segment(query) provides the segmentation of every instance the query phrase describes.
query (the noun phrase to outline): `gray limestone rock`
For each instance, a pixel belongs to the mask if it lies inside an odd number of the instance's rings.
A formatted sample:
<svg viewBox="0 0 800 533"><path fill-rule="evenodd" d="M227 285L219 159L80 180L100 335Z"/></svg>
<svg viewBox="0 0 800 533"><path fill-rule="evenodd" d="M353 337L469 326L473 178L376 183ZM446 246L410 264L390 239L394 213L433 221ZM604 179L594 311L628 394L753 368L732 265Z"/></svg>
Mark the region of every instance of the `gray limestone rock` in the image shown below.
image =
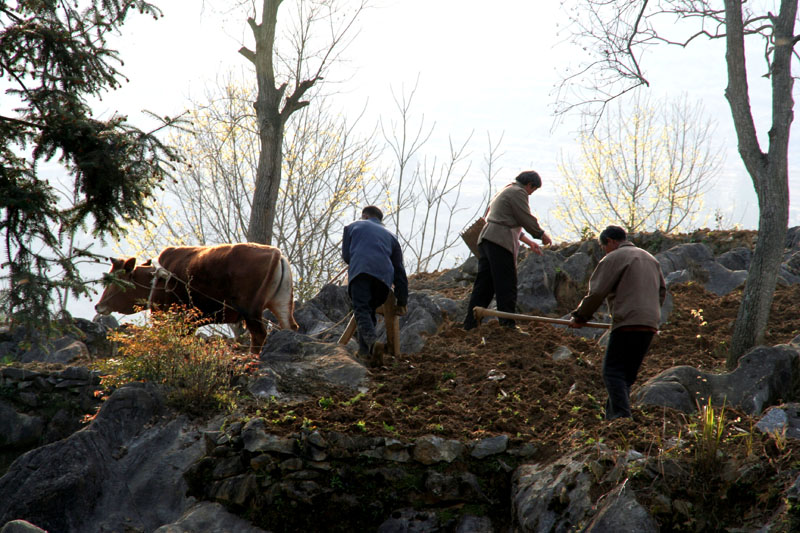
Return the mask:
<svg viewBox="0 0 800 533"><path fill-rule="evenodd" d="M450 463L462 455L465 447L460 441L454 440L448 440L432 435L426 435L417 439L414 447L413 454L414 460L426 465L430 465L439 462L446 462Z"/></svg>
<svg viewBox="0 0 800 533"><path fill-rule="evenodd" d="M52 346L38 347L32 349L22 355L20 359L23 363L38 362L67 364L82 360L86 360L89 356L89 351L87 346L82 342L70 336L65 336L53 342Z"/></svg>
<svg viewBox="0 0 800 533"><path fill-rule="evenodd" d="M153 533L183 533L216 532L255 533L265 533L265 531L252 525L247 521L231 513L220 504L215 502L200 502L185 512L176 522L159 527Z"/></svg>
<svg viewBox="0 0 800 533"><path fill-rule="evenodd" d="M517 307L520 312L534 314L548 314L557 308L558 302L555 296L555 287L557 271L561 269L564 259L558 254L549 250L544 250L543 255L529 254L518 266L518 290Z"/></svg>
<svg viewBox="0 0 800 533"><path fill-rule="evenodd" d="M281 392L290 392L294 394L315 394L327 391L331 386L349 389L357 389L366 386L367 372L364 366L352 358L347 350L337 343L325 342L288 330L278 330L270 335L260 355L262 371L270 370L276 378L276 387Z"/></svg>
<svg viewBox="0 0 800 533"><path fill-rule="evenodd" d="M714 259L712 252L705 244L699 243L688 243L675 246L663 252L654 255L661 265L663 273L665 277L675 271L687 269L693 264L700 264Z"/></svg>
<svg viewBox="0 0 800 533"><path fill-rule="evenodd" d="M737 247L721 254L716 258L717 262L726 268L733 271L740 270L748 270L752 259L752 252L749 248L743 247Z"/></svg>
<svg viewBox="0 0 800 533"><path fill-rule="evenodd" d="M196 425L179 416L161 418L166 412L158 390L151 386L131 385L120 388L111 395L90 425L67 438L33 450L18 458L0 480L0 494L15 494L14 498L0 499L0 523L14 519L24 519L50 531L110 531L122 528L151 531L164 524L174 522L189 505L182 473L205 452L201 435Z"/></svg>
<svg viewBox="0 0 800 533"><path fill-rule="evenodd" d="M561 458L550 464L541 464L534 463L521 465L514 472L512 480L512 512L519 531L532 532L570 531L577 530L591 514L593 503L590 491L593 485L593 475L589 470L584 468L584 459L579 455L570 455Z"/></svg>
<svg viewBox="0 0 800 533"><path fill-rule="evenodd" d="M768 409L756 424L755 428L764 433L781 435L793 439L800 439L800 403L789 403L772 407Z"/></svg>
<svg viewBox="0 0 800 533"><path fill-rule="evenodd" d="M757 347L741 358L738 366L733 372L717 374L703 371L687 366L673 367L650 379L633 396L634 401L641 404L667 406L686 412L692 412L709 401L715 406L731 405L751 415L758 414L794 389L800 378L800 351L797 346L789 344L770 347Z"/></svg>
<svg viewBox="0 0 800 533"><path fill-rule="evenodd" d="M14 520L7 523L0 529L0 533L46 533L48 532L24 520Z"/></svg>
<svg viewBox="0 0 800 533"><path fill-rule="evenodd" d="M628 489L626 484L622 484L604 498L604 505L584 531L588 533L615 533L622 532L659 533L659 526L648 512L637 500L632 490Z"/></svg>
<svg viewBox="0 0 800 533"><path fill-rule="evenodd" d="M43 435L45 428L45 422L41 417L28 415L23 413L19 413L10 405L0 400L0 449L13 449L30 447L40 441Z"/></svg>

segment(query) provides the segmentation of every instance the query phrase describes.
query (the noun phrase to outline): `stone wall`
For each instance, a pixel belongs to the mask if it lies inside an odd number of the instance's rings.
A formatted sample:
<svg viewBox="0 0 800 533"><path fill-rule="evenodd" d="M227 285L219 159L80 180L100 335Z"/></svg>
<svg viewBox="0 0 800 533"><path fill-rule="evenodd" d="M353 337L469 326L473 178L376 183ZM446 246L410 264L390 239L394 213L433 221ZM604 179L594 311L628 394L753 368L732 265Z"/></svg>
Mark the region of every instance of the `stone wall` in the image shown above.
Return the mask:
<svg viewBox="0 0 800 533"><path fill-rule="evenodd" d="M287 531L411 531L420 526L419 521L450 531L502 531L511 524L511 472L537 452L531 445L510 448L507 435L466 443L428 435L408 444L392 438L363 436L309 430L286 436L269 434L264 419L257 418L244 423L235 423L221 431L205 433L206 455L186 473L190 494L200 499L218 502L262 528L276 532Z"/></svg>
<svg viewBox="0 0 800 533"><path fill-rule="evenodd" d="M66 437L83 427L82 419L95 413L101 403L96 393L101 389L99 376L85 367L68 367L56 370L33 370L29 367L15 366L0 367L0 475L5 472L10 462L26 451Z"/></svg>

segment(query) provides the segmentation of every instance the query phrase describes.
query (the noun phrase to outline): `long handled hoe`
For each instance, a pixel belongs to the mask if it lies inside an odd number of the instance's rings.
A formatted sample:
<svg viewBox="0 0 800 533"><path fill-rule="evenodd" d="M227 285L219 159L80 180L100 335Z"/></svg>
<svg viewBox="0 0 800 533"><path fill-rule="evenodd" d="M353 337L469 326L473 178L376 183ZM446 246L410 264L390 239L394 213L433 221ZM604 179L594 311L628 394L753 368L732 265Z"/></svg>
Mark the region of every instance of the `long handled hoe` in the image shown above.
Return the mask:
<svg viewBox="0 0 800 533"><path fill-rule="evenodd" d="M495 316L501 318L507 318L517 320L524 320L565 325L572 323L569 320L521 314L511 313L488 309L481 307L474 307L474 315L479 325L482 318L488 316ZM587 322L582 326L596 328L609 329L612 324L595 322Z"/></svg>

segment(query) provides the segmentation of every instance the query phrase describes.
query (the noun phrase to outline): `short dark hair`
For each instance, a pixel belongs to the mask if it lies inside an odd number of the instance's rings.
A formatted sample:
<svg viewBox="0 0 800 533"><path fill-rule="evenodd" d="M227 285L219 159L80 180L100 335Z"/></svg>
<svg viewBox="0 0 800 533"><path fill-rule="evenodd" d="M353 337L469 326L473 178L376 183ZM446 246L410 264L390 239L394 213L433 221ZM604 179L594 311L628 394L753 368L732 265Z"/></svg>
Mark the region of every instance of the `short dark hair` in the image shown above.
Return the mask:
<svg viewBox="0 0 800 533"><path fill-rule="evenodd" d="M383 213L377 206L371 205L370 206L364 207L362 211L362 217L376 218L382 222L383 217Z"/></svg>
<svg viewBox="0 0 800 533"><path fill-rule="evenodd" d="M530 170L521 172L516 178L517 182L523 185L532 185L536 189L540 188L542 184L542 180L537 172Z"/></svg>
<svg viewBox="0 0 800 533"><path fill-rule="evenodd" d="M606 245L609 239L622 242L622 241L626 241L627 238L625 230L621 226L610 225L601 232L599 236L599 240L602 245Z"/></svg>

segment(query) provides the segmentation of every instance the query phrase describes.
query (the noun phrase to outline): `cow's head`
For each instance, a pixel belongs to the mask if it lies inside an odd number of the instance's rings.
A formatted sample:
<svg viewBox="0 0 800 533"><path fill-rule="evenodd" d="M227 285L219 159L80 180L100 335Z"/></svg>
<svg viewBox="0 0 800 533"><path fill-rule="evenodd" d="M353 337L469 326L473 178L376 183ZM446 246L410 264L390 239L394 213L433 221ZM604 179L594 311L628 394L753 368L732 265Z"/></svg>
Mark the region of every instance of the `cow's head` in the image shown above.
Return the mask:
<svg viewBox="0 0 800 533"><path fill-rule="evenodd" d="M149 260L140 266L136 266L136 258L118 259L111 259L112 267L109 273L104 276L105 289L98 303L94 306L97 313L106 315L112 312L118 312L124 314L131 314L137 311L136 307L148 298L154 269Z"/></svg>

